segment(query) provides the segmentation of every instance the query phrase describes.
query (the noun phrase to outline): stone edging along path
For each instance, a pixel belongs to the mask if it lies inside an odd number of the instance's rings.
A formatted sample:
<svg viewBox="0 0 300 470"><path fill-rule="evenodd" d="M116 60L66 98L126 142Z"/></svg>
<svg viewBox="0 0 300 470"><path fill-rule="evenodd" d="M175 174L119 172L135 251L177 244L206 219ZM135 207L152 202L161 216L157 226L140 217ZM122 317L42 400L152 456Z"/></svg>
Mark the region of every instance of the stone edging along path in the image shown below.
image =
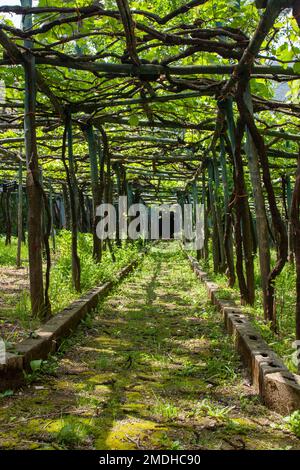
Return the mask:
<svg viewBox="0 0 300 470"><path fill-rule="evenodd" d="M54 353L57 349L62 339L70 335L87 314L96 308L99 301L107 294L138 265L145 252L141 252L138 258L124 268L118 273L113 281L109 281L98 287L94 288L88 292L81 298L77 300L51 318L51 319L35 331L34 337L28 338L16 345L15 353L6 353L6 365L0 365L0 392L5 390L17 388L24 384L24 371L29 371L31 361L39 359L46 359L50 353Z"/></svg>
<svg viewBox="0 0 300 470"><path fill-rule="evenodd" d="M235 348L239 354L250 375L253 386L262 399L263 403L269 408L283 415L287 415L300 408L300 376L290 372L281 360L265 341L243 313L241 309L234 301L221 298L218 294L219 286L209 280L207 273L203 272L198 262L191 256L187 255L193 270L198 278L203 282L207 289L209 297L212 302L222 314L227 332L233 336Z"/></svg>

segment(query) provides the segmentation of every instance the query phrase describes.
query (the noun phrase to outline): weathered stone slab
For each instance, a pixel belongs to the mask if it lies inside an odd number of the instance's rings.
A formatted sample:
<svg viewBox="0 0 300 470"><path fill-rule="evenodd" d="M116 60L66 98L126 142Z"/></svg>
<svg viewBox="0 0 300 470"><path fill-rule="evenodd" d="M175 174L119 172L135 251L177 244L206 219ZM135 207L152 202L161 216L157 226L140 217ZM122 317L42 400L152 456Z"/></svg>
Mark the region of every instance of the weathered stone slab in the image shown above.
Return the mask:
<svg viewBox="0 0 300 470"><path fill-rule="evenodd" d="M224 323L227 330L228 319L228 317L231 313L232 314L237 317L235 318L241 319L246 318L241 309L233 304L224 304L226 305L221 305L220 310L224 318Z"/></svg>
<svg viewBox="0 0 300 470"><path fill-rule="evenodd" d="M237 308L236 309L224 307L222 310L224 317L224 321L225 327L227 331L230 335L234 335L237 326L242 324L246 324L248 321L246 317L242 312L242 311Z"/></svg>
<svg viewBox="0 0 300 470"><path fill-rule="evenodd" d="M262 383L266 374L277 372L284 372L288 373L288 370L281 359L270 349L268 345L246 317L230 313L232 314L228 314L228 330L233 336L236 349L240 355L244 364L248 370L253 385L257 392L260 393L262 388Z"/></svg>
<svg viewBox="0 0 300 470"><path fill-rule="evenodd" d="M206 281L205 284L207 288L210 300L214 303L215 303L216 299L215 294L218 290L218 286L214 282L208 281Z"/></svg>
<svg viewBox="0 0 300 470"><path fill-rule="evenodd" d="M203 271L202 270L198 262L194 258L189 255L187 255L187 259L188 258L197 277L198 277L202 280L206 279L207 277L207 273Z"/></svg>
<svg viewBox="0 0 300 470"><path fill-rule="evenodd" d="M263 401L265 405L283 415L288 415L295 411L300 409L300 376L292 373L277 372L272 374L267 374L263 383L262 393L261 393Z"/></svg>
<svg viewBox="0 0 300 470"><path fill-rule="evenodd" d="M6 353L6 364L0 364L0 391L4 391L10 389L18 387L22 384L24 380L23 367L23 356L15 354Z"/></svg>
<svg viewBox="0 0 300 470"><path fill-rule="evenodd" d="M226 308L234 308L235 306L232 301L232 300L227 299L223 299L217 295L217 292L215 292L213 302L214 300L214 304L223 314L223 309Z"/></svg>
<svg viewBox="0 0 300 470"><path fill-rule="evenodd" d="M258 392L262 395L264 384L265 379L267 374L272 374L278 372L285 374L290 374L287 368L277 354L273 352L270 348L263 350L261 347L257 350L251 350L252 358L252 381L253 385Z"/></svg>

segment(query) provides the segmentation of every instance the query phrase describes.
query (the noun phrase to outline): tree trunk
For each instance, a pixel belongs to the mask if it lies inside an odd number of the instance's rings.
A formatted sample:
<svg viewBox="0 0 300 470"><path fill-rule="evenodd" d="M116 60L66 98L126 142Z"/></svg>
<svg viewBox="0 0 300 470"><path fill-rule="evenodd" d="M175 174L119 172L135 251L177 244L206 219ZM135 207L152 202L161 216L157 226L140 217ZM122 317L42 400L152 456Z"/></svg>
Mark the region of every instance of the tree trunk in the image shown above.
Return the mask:
<svg viewBox="0 0 300 470"><path fill-rule="evenodd" d="M11 210L10 206L11 200L11 194L9 190L8 190L5 195L5 202L6 222L6 237L5 244L6 246L11 245L12 226L11 219Z"/></svg>
<svg viewBox="0 0 300 470"><path fill-rule="evenodd" d="M225 153L224 136L221 135L220 140L220 160L222 172L222 176L224 199L225 222L224 235L224 249L227 267L227 271L228 283L229 287L233 287L235 283L235 276L234 261L233 250L232 227L232 220L231 211L229 205L229 189L227 168L226 164Z"/></svg>
<svg viewBox="0 0 300 470"><path fill-rule="evenodd" d="M72 275L73 285L76 291L80 292L81 288L81 276L80 259L78 255L77 239L78 237L78 207L76 194L75 194L77 186L76 178L74 168L72 125L71 117L68 115L66 119L63 141L62 158L66 173L70 199L71 223L71 249L72 271ZM66 150L67 140L68 142L68 150L69 168L66 161Z"/></svg>
<svg viewBox="0 0 300 470"><path fill-rule="evenodd" d="M300 150L299 152L296 179L296 180L292 198L291 211L291 222L293 237L295 254L296 268L296 340L300 342L300 218L299 214L300 202Z"/></svg>
<svg viewBox="0 0 300 470"><path fill-rule="evenodd" d="M280 274L286 262L288 253L288 240L286 230L277 205L274 190L271 179L269 164L264 141L257 128L253 117L244 101L244 94L250 78L246 76L239 83L237 97L239 112L242 118L249 130L258 154L262 171L263 179L268 198L270 212L272 217L272 223L274 228L276 241L277 253L277 260L276 264L270 273L268 278L267 291L267 314L272 323L272 330L277 331L276 312L274 298L276 277Z"/></svg>
<svg viewBox="0 0 300 470"><path fill-rule="evenodd" d="M257 233L257 240L259 251L259 256L261 279L261 283L263 294L263 303L265 319L269 321L272 320L268 307L270 303L270 298L268 301L268 280L270 272L270 260L269 235L265 204L261 180L258 154L250 132L248 128L246 128L246 134L247 138L246 143L246 151L252 187L255 209ZM253 112L252 100L248 84L244 97L246 103L250 112Z"/></svg>
<svg viewBox="0 0 300 470"><path fill-rule="evenodd" d="M255 297L254 268L254 264L253 260L254 256L253 243L249 205L244 176L243 163L241 155L241 146L245 128L244 124L240 119L236 129L233 116L232 101L227 100L223 105L226 115L229 136L231 144L233 157L234 169L234 178L235 192L233 202L236 212L235 233L237 264L236 268L240 287L242 301L251 305L254 303ZM245 282L243 271L243 254L245 259L245 264L246 280Z"/></svg>
<svg viewBox="0 0 300 470"><path fill-rule="evenodd" d="M32 313L34 317L39 316L44 319L45 309L43 282L42 255L42 227L41 223L42 211L42 193L39 184L39 168L36 138L36 83L35 60L29 51L33 48L31 40L26 40L25 45L26 49L24 66L25 76L25 111L24 122L25 144L27 171L27 179L26 183L28 203L28 245L29 259L30 281L30 289ZM32 14L24 15L23 26L24 31L32 27ZM22 5L32 7L32 0L22 0Z"/></svg>
<svg viewBox="0 0 300 470"><path fill-rule="evenodd" d="M16 262L17 268L21 268L21 251L23 235L23 196L22 175L22 163L19 164L18 193L18 205L17 226L18 238L17 253L17 257Z"/></svg>
<svg viewBox="0 0 300 470"><path fill-rule="evenodd" d="M101 204L101 190L100 186L98 165L96 141L93 128L90 124L86 129L89 151L90 165L91 179L93 202L93 256L96 262L100 263L101 259L101 241L97 235L96 229L99 219L96 214L97 207Z"/></svg>
<svg viewBox="0 0 300 470"><path fill-rule="evenodd" d="M293 236L291 222L291 205L292 199L291 182L290 175L286 175L286 183L287 201L288 221L288 259L291 264L294 264L294 255Z"/></svg>
<svg viewBox="0 0 300 470"><path fill-rule="evenodd" d="M65 220L63 221L64 223L64 228L67 230L71 230L71 214L70 203L67 185L64 182L62 185L63 198L64 210Z"/></svg>

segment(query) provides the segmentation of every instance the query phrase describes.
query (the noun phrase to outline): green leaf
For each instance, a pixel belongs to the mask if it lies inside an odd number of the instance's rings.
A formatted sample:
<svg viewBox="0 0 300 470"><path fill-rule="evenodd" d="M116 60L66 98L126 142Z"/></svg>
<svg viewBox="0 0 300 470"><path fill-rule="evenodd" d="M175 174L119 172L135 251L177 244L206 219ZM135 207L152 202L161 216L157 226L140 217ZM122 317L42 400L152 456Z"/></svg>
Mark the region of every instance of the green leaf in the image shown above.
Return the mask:
<svg viewBox="0 0 300 470"><path fill-rule="evenodd" d="M300 61L298 62L296 62L293 67L294 72L298 74L299 72L300 74Z"/></svg>
<svg viewBox="0 0 300 470"><path fill-rule="evenodd" d="M139 119L137 115L132 115L131 117L130 115L129 122L130 126L134 127L138 126L139 122Z"/></svg>
<svg viewBox="0 0 300 470"><path fill-rule="evenodd" d="M7 390L2 393L0 393L0 398L4 398L9 397L14 395L14 392L11 390Z"/></svg>
<svg viewBox="0 0 300 470"><path fill-rule="evenodd" d="M40 360L34 360L30 362L30 366L33 372L37 371L41 369L42 363L44 361Z"/></svg>

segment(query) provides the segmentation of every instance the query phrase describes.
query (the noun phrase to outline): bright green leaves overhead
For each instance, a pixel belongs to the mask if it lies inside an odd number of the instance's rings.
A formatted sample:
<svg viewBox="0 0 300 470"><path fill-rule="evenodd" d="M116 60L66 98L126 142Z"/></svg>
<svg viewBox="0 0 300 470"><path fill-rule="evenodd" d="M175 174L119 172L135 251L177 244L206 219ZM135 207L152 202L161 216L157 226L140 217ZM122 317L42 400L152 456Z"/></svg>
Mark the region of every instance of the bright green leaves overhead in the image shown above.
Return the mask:
<svg viewBox="0 0 300 470"><path fill-rule="evenodd" d="M139 117L136 115L131 115L129 119L129 122L130 126L135 127L137 127L139 123Z"/></svg>
<svg viewBox="0 0 300 470"><path fill-rule="evenodd" d="M274 93L274 89L271 83L263 79L252 79L251 82L251 90L254 95L257 95L265 99L270 99L272 98Z"/></svg>
<svg viewBox="0 0 300 470"><path fill-rule="evenodd" d="M286 42L284 42L284 43L280 45L276 51L276 57L279 61L283 62L283 67L285 62L287 67L289 63L289 62L294 61L300 53L300 48L295 45L292 45Z"/></svg>
<svg viewBox="0 0 300 470"><path fill-rule="evenodd" d="M295 73L300 74L300 61L298 62L296 62L293 67Z"/></svg>

